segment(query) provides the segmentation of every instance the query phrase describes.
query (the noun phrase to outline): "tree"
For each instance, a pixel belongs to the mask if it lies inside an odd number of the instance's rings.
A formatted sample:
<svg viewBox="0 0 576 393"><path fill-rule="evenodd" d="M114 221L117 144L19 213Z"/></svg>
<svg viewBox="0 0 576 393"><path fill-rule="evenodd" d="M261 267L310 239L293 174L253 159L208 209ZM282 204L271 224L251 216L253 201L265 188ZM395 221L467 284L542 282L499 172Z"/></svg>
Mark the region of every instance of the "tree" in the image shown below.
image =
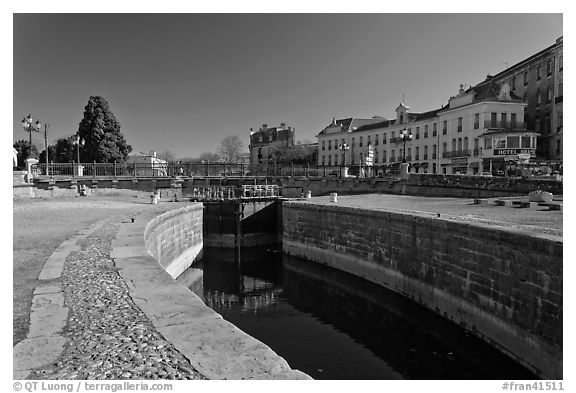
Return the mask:
<svg viewBox="0 0 576 393"><path fill-rule="evenodd" d="M213 163L218 161L220 157L219 156L217 153L209 152L202 152L204 153L200 154L200 160L206 163Z"/></svg>
<svg viewBox="0 0 576 393"><path fill-rule="evenodd" d="M54 145L48 145L48 161L53 162L54 162L56 153L56 146ZM40 163L45 163L46 161L46 149L45 149L40 152L39 158L38 158Z"/></svg>
<svg viewBox="0 0 576 393"><path fill-rule="evenodd" d="M103 97L97 96L91 96L84 110L84 116L79 125L78 134L81 138L85 140L85 146L80 149L80 158L81 162L91 162L93 161L105 163L115 162L124 162L129 154L132 150L132 146L128 145L124 137L120 131L120 124L110 109L108 102Z"/></svg>
<svg viewBox="0 0 576 393"><path fill-rule="evenodd" d="M316 164L315 154L316 150L316 146L312 146L308 144L297 143L296 145L289 147L276 145L272 150L272 159L277 163L282 165L295 164Z"/></svg>
<svg viewBox="0 0 576 393"><path fill-rule="evenodd" d="M31 150L30 147L29 141L22 139L14 142L13 146L18 152L18 160L17 165L20 169L25 167L25 160L29 158L34 157L32 158L38 157L38 151L37 147L33 144Z"/></svg>
<svg viewBox="0 0 576 393"><path fill-rule="evenodd" d="M227 136L221 141L221 143L219 150L220 157L224 162L229 163L235 163L240 162L240 155L243 148L243 144L239 137L235 135Z"/></svg>

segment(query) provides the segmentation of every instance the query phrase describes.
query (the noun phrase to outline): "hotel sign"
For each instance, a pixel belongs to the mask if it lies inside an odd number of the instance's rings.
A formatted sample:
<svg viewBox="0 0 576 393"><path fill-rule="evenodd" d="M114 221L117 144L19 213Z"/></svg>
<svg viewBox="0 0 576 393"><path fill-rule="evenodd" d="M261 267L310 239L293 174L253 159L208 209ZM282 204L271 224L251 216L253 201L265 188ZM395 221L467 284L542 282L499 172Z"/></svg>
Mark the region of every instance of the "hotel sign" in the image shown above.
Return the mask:
<svg viewBox="0 0 576 393"><path fill-rule="evenodd" d="M451 164L454 165L467 165L468 161L468 158L466 157L462 157L464 158L452 158L451 160Z"/></svg>
<svg viewBox="0 0 576 393"><path fill-rule="evenodd" d="M517 149L494 149L493 153L495 157L496 156L513 155L524 154L530 154L532 157L535 153L535 149L523 149L519 148Z"/></svg>

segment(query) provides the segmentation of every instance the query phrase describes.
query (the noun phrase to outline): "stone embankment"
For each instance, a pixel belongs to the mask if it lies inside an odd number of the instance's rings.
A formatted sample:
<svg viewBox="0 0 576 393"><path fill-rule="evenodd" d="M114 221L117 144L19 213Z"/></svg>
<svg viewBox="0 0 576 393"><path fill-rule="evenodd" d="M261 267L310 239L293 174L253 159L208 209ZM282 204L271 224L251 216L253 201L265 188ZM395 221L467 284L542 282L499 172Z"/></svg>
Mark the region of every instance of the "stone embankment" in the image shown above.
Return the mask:
<svg viewBox="0 0 576 393"><path fill-rule="evenodd" d="M289 254L310 259L361 277L409 297L471 331L544 378L562 379L562 327L563 311L562 288L563 273L562 262L562 237L550 234L527 232L511 227L493 226L488 223L469 223L437 216L374 210L317 203L283 202L283 251Z"/></svg>

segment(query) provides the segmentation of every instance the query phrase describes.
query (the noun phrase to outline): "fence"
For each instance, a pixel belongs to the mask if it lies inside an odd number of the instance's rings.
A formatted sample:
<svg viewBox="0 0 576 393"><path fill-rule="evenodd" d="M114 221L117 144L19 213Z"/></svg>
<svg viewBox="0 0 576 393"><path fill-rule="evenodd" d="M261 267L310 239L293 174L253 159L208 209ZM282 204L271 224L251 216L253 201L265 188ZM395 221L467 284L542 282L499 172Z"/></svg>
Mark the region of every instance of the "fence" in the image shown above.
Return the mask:
<svg viewBox="0 0 576 393"><path fill-rule="evenodd" d="M32 173L35 178L65 178L131 177L158 178L175 177L200 178L210 177L217 178L238 177L242 178L247 177L318 177L339 178L344 176L345 171L343 166L307 164L280 165L274 164L251 166L245 164L201 163L155 163L147 164L125 163L120 164L112 163L53 163L47 164L43 163L32 166ZM398 173L398 162L397 164L368 166L356 165L348 165L348 176L364 177L384 177Z"/></svg>

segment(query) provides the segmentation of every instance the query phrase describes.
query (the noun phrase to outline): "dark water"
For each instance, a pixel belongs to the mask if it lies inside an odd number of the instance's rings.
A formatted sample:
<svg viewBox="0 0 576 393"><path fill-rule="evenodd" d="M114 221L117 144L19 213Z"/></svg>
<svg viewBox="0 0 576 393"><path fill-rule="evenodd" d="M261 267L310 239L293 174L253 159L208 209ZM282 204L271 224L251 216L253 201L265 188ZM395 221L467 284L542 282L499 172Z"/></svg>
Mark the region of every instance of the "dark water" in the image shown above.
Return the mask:
<svg viewBox="0 0 576 393"><path fill-rule="evenodd" d="M235 262L233 251L221 249L204 249L204 259L182 274L178 280L185 283L211 307L229 321L266 344L288 361L292 368L298 369L317 379L535 379L534 375L499 352L457 326L422 307L385 289L345 273L273 250L260 249L243 250L240 266Z"/></svg>

